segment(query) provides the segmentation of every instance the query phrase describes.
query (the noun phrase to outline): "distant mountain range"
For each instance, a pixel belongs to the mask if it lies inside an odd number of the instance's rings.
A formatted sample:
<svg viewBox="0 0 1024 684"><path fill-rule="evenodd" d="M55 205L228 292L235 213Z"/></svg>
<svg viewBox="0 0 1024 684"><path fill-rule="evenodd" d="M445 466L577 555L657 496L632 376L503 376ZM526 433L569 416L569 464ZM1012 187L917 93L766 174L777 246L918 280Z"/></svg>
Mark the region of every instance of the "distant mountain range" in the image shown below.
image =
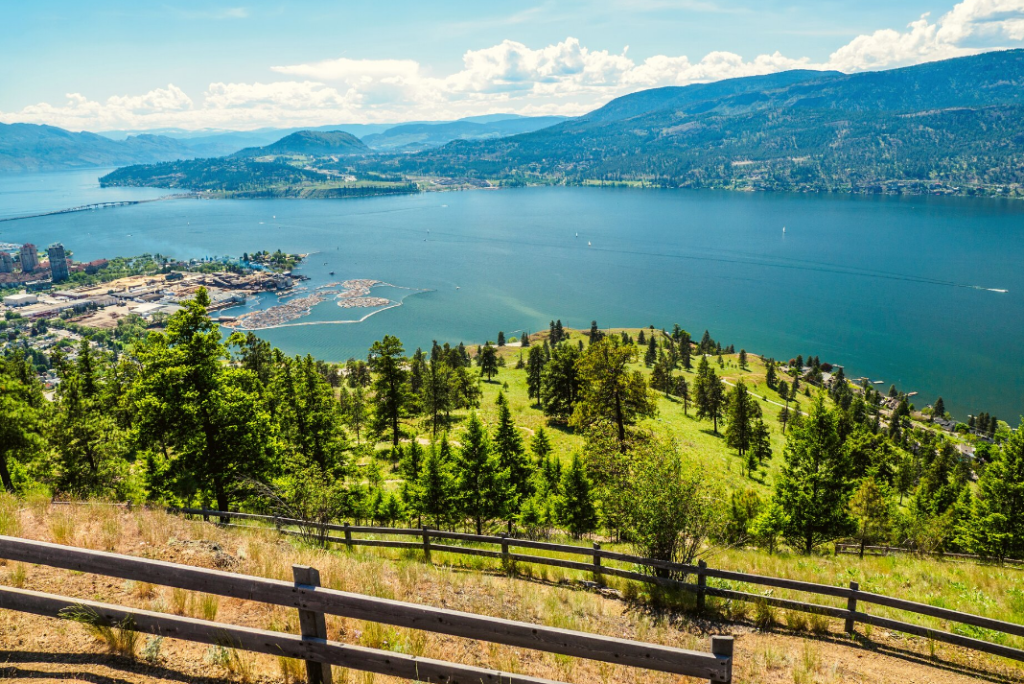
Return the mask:
<svg viewBox="0 0 1024 684"><path fill-rule="evenodd" d="M348 136L346 149L357 153L343 161L317 160L304 165L329 177L400 183L409 178L433 178L443 185L495 183L634 184L645 186L829 192L977 194L1024 197L1024 49L989 53L894 70L850 74L801 70L690 86L652 89L621 97L586 115L529 131L550 121L517 118L437 124L408 124L364 136L362 143L379 153L369 154ZM137 167L128 183L149 185L168 176L159 164L154 168ZM208 188L200 165L190 168L191 181L179 181L181 187ZM246 151L247 156L292 147L287 138L273 145ZM315 146L302 148L312 157L339 156ZM397 154L414 146L427 147L448 138L450 142L413 154Z"/></svg>
<svg viewBox="0 0 1024 684"><path fill-rule="evenodd" d="M310 128L260 129L252 131L190 131L172 128L147 131L110 131L100 134L84 132L76 133L55 127L30 124L0 124L0 173L130 165L197 158L223 157L244 151L248 157L250 149L269 146L296 133L318 133L341 132L364 140L365 146L386 152L407 152L433 148L458 139L481 139L532 131L563 121L564 117L525 117L513 114L492 114L453 121L388 124L343 124Z"/></svg>
<svg viewBox="0 0 1024 684"><path fill-rule="evenodd" d="M444 123L415 123L399 125L380 133L367 135L362 138L363 142L375 150L407 152L438 147L454 140L490 139L535 131L566 121L565 117L550 116L546 117L518 117L495 119L488 117L477 117Z"/></svg>
<svg viewBox="0 0 1024 684"><path fill-rule="evenodd" d="M0 124L0 172L17 172L120 165L131 163L149 163L195 155L182 142L165 136L137 135L118 141L92 133L73 133L60 128L30 124Z"/></svg>
<svg viewBox="0 0 1024 684"><path fill-rule="evenodd" d="M874 192L975 192L1024 195L1024 49L990 53L893 70L848 75L832 72L797 71L690 86L654 89L622 97L589 114L538 131L494 140L452 142L438 149L379 162L384 172L492 179L514 184L536 179L566 183L619 182L681 187Z"/></svg>

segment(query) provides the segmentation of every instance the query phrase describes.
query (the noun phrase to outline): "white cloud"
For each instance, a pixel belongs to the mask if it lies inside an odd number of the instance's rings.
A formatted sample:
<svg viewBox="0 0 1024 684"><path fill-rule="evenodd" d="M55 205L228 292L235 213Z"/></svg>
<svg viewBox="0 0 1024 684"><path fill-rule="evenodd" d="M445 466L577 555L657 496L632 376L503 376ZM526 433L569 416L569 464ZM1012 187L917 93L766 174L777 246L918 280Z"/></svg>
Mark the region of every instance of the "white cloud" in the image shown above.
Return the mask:
<svg viewBox="0 0 1024 684"><path fill-rule="evenodd" d="M101 103L74 92L62 106L42 103L8 113L0 112L0 120L46 123L76 130L135 129L176 126L190 129L212 127L244 129L265 126L319 125L345 122L441 119L510 110L525 114L580 115L615 97L644 88L677 85L772 73L795 68L832 69L849 72L908 65L1004 47L1020 47L1024 38L1024 0L963 0L934 22L926 14L900 31L888 28L854 38L821 63L776 52L747 59L733 52L714 51L694 62L684 55L655 55L636 63L628 54L628 46L619 52L589 48L572 36L554 44L534 48L513 40L464 52L461 70L438 76L412 59L339 59L270 67L281 80L251 83L212 83L196 101L173 84L139 95L114 96ZM244 7L220 11L239 18L248 15ZM645 0L651 5L668 7L678 0Z"/></svg>

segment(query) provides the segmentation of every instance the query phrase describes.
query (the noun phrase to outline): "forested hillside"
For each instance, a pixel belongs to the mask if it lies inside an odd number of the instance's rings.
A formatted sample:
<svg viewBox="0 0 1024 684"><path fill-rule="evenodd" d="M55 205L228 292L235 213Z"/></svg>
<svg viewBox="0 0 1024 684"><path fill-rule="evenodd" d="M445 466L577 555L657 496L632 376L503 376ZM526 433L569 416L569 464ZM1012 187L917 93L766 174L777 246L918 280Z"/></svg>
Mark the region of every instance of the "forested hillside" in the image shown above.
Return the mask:
<svg viewBox="0 0 1024 684"><path fill-rule="evenodd" d="M411 353L392 335L373 344L365 360L353 359L341 367L304 357L289 358L254 335L233 334L226 343L206 312L207 296L203 290L159 330L119 339L117 355L84 342L76 349L56 349L50 361L60 381L52 400L45 398L32 364L15 350L0 365L0 478L7 490L252 510L320 520L349 519L546 536L558 530L577 536L598 532L631 543L640 555L688 562L709 545L754 544L772 552L782 545L806 554L841 538L907 544L919 550L966 550L992 558L1024 557L1024 509L1019 504L1024 478L1024 434L994 420L953 437L928 423L943 407L917 411L895 387L884 397L870 385L854 386L840 369L811 357L781 363L724 347L707 333L696 344L683 329L571 332L554 322L546 334L474 347L438 345ZM973 444L971 458L957 449Z"/></svg>
<svg viewBox="0 0 1024 684"><path fill-rule="evenodd" d="M1024 177L1024 50L991 53L894 70L847 75L803 71L678 88L664 88L623 97L590 114L544 130L495 141L456 141L438 150L388 162L388 166L409 173L488 177L514 183L547 178L562 182L611 181L641 182L668 186L878 192L982 192L1019 193Z"/></svg>

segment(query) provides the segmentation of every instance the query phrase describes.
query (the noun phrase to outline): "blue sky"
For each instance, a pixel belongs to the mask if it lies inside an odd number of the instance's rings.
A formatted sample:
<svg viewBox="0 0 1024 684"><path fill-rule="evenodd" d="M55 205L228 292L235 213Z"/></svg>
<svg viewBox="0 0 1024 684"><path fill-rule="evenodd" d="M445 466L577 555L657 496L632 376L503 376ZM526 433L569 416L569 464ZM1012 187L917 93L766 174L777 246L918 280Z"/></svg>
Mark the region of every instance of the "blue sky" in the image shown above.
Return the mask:
<svg viewBox="0 0 1024 684"><path fill-rule="evenodd" d="M1024 0L779 1L687 0L611 0L504 3L474 2L243 2L129 2L122 0L51 2L0 2L0 121L48 123L78 130L142 129L163 127L248 129L257 127L446 118L496 112L580 114L619 95L649 87L684 84L802 67L848 71L895 67L991 49L1024 47Z"/></svg>

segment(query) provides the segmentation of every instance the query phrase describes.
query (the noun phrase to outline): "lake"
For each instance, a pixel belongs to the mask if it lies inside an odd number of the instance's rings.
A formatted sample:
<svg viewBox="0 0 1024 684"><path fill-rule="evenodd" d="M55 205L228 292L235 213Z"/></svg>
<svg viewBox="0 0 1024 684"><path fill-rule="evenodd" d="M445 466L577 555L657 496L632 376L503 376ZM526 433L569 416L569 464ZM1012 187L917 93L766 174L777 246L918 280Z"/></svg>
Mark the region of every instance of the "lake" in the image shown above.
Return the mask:
<svg viewBox="0 0 1024 684"><path fill-rule="evenodd" d="M409 351L437 340L475 342L544 328L557 317L570 327L587 328L595 318L601 326L682 326L698 339L706 328L720 342L784 360L801 353L846 366L848 377L866 376L919 394L919 407L941 394L955 416L986 410L1015 425L1024 404L1024 203L964 198L842 196L596 188L528 188L515 190L452 192L352 200L176 200L0 223L0 242L64 243L81 260L156 252L184 259L265 249L315 253L302 268L314 286L334 280L371 278L397 286L379 294L403 303L355 324L360 310L341 310L330 300L299 321L321 323L260 331L261 335L284 350L337 361L364 355L371 342L387 333L399 335ZM162 194L152 189L98 189L96 170L0 177L0 217L117 199L144 199Z"/></svg>

